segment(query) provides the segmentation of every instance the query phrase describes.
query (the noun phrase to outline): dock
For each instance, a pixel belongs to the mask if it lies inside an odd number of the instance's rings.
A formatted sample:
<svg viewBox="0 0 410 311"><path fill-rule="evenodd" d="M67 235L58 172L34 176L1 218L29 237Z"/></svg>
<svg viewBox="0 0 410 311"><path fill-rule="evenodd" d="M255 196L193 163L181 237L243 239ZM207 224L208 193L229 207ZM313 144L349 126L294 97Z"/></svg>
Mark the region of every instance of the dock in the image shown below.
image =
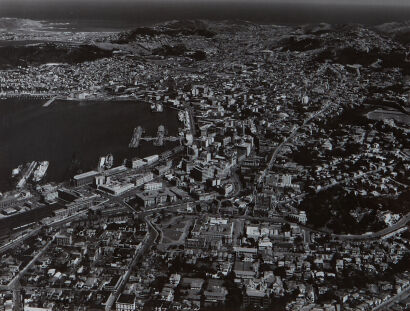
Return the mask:
<svg viewBox="0 0 410 311"><path fill-rule="evenodd" d="M174 142L178 141L181 143L183 139L183 137L179 136L165 136L167 131L167 130L163 125L159 125L157 133L157 136L153 137L145 136L143 138L142 134L146 131L143 130L141 126L134 128L133 134L131 138L131 140L129 144L129 148L138 148L141 141L152 142L154 146L163 146L165 141L166 142Z"/></svg>
<svg viewBox="0 0 410 311"><path fill-rule="evenodd" d="M44 104L43 103L43 107L47 107L51 105L57 98L58 97L54 97L50 99Z"/></svg>
<svg viewBox="0 0 410 311"><path fill-rule="evenodd" d="M166 136L167 130L164 125L159 125L157 132L157 135L154 137L144 136L139 139L148 142L152 142L154 146L163 146L165 141L166 142L174 142L179 141L181 144L184 137L180 136Z"/></svg>

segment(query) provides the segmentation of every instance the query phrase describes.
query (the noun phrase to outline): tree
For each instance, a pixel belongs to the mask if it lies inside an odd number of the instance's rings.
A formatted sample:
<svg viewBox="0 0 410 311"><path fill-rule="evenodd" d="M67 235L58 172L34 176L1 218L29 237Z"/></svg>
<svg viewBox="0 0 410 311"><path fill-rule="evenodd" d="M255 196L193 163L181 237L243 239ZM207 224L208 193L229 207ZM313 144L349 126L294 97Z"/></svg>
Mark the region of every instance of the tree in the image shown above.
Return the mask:
<svg viewBox="0 0 410 311"><path fill-rule="evenodd" d="M225 280L223 285L228 291L228 293L226 297L226 305L225 310L232 311L240 310L241 308L242 303L243 299L242 289L238 287L238 286L234 281L236 277L234 272L231 271L227 276Z"/></svg>
<svg viewBox="0 0 410 311"><path fill-rule="evenodd" d="M151 284L151 288L152 288L157 291L160 291L164 286L167 283L168 279L167 277L163 276L158 276Z"/></svg>
<svg viewBox="0 0 410 311"><path fill-rule="evenodd" d="M303 242L303 240L301 236L297 236L294 241L296 243L294 244L299 244Z"/></svg>
<svg viewBox="0 0 410 311"><path fill-rule="evenodd" d="M288 224L290 223L284 223L282 226L282 231L287 232L289 232L291 229L290 225Z"/></svg>
<svg viewBox="0 0 410 311"><path fill-rule="evenodd" d="M282 278L285 278L286 276L286 268L284 267L278 267L273 271L274 273L274 275L279 276Z"/></svg>

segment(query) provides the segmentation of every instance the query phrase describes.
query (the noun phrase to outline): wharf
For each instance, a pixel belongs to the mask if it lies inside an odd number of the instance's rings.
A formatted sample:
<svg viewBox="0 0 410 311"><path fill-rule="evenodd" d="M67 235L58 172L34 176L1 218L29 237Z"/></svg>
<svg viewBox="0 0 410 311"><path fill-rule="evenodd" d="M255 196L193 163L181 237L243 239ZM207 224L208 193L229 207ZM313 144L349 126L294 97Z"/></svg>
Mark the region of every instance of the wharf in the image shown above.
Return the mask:
<svg viewBox="0 0 410 311"><path fill-rule="evenodd" d="M43 107L47 107L51 105L57 98L58 97L54 97L50 99L44 104L43 103Z"/></svg>

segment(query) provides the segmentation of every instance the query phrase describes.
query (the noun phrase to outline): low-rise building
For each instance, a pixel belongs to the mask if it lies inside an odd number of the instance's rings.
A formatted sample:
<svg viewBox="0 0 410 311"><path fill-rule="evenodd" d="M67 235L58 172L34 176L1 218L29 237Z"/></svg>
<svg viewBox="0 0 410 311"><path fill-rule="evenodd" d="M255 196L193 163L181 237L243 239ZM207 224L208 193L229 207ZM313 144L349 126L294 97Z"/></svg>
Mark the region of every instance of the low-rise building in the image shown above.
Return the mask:
<svg viewBox="0 0 410 311"><path fill-rule="evenodd" d="M136 305L136 299L135 295L125 294L121 294L118 298L116 302L116 310L119 311L135 311L137 306Z"/></svg>
<svg viewBox="0 0 410 311"><path fill-rule="evenodd" d="M89 184L91 184L94 182L94 178L101 173L97 172L98 171L90 171L77 175L76 174L73 178L73 182L74 186L81 186Z"/></svg>

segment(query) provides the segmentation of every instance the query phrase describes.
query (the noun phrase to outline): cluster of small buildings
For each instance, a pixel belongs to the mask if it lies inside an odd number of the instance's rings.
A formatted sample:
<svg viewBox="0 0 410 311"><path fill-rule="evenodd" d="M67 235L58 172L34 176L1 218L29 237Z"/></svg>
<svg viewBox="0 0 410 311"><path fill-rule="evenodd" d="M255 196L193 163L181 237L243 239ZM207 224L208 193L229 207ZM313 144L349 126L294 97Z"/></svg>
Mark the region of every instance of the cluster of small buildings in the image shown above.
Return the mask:
<svg viewBox="0 0 410 311"><path fill-rule="evenodd" d="M134 222L131 214L127 212L111 216L107 215L99 218L90 218L75 222L57 231L51 228L45 233L46 241L50 240L51 244L46 251L39 256L35 262L31 263L24 275L18 280L24 288L24 306L49 310L62 310L67 308L71 305L81 305L87 308L98 307L105 304L109 298L111 293L118 289L135 255L139 250L148 230L145 222ZM40 246L24 244L21 250L13 250L9 256L3 255L2 264L11 274L17 272L27 266L27 258L22 263L17 260L29 250ZM14 274L7 278L2 272L2 284L6 284ZM34 244L41 244L40 248L45 246L45 241L38 240Z"/></svg>
<svg viewBox="0 0 410 311"><path fill-rule="evenodd" d="M374 307L407 289L410 275L396 267L405 264L408 241L401 237L401 233L378 240L364 241L332 241L327 239L326 235L312 232L294 224L287 225L280 221L255 223L238 219L219 218L208 216L197 217L182 248L171 248L165 251L151 251L126 285L127 290L117 299L117 310L144 310L155 307L164 310L175 310L179 308L193 310L233 303L230 297L234 293L241 299L237 308L258 308L269 310L282 304L282 308L288 310L300 309L337 310L344 308L348 310L369 310ZM397 269L398 273L392 276L389 269ZM161 217L156 222L159 226L162 222ZM395 279L396 286L392 285L391 278ZM352 283L352 288L346 285ZM346 284L345 288L339 284Z"/></svg>

